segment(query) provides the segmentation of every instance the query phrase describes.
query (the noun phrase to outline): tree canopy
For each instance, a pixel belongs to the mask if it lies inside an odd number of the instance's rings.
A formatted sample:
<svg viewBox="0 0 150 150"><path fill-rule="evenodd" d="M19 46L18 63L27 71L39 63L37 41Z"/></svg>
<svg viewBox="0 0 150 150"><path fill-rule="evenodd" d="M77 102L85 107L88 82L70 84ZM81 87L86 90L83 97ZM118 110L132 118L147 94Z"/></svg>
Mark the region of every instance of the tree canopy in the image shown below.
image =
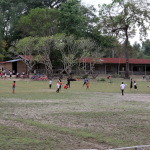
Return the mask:
<svg viewBox="0 0 150 150"><path fill-rule="evenodd" d="M83 33L85 29L85 17L82 11L81 10L81 5L79 0L68 0L66 3L62 4L61 8L60 6L60 30L62 30L62 32L68 35L73 34L77 36L77 37L82 36L83 36Z"/></svg>
<svg viewBox="0 0 150 150"><path fill-rule="evenodd" d="M149 55L150 57L150 39L145 40L147 41L142 42L142 48L144 52L145 55Z"/></svg>
<svg viewBox="0 0 150 150"><path fill-rule="evenodd" d="M46 36L50 36L55 34L58 33L58 23L59 13L57 9L39 8L34 8L36 9L32 9L28 14L29 15L25 15L20 18L18 23L18 27L23 33L23 37L26 36L40 36L38 37Z"/></svg>
<svg viewBox="0 0 150 150"><path fill-rule="evenodd" d="M12 53L7 53L11 46L17 53L19 48L22 53L25 48L29 47L33 50L36 48L37 55L45 55L49 63L47 66L47 72L50 70L49 74L53 72L53 68L57 67L61 65L68 70L72 70L67 68L66 62L71 66L68 68L72 68L76 62L77 57L89 56L94 57L126 57L126 72L128 75L129 68L128 61L129 57L140 58L145 58L150 55L149 50L149 39L143 42L141 47L138 45L130 45L130 39L135 36L138 29L141 37L146 37L150 22L150 4L143 0L113 0L111 4L99 6L99 15L96 14L94 6L86 7L81 4L81 0L1 0L0 3L0 52L0 60L5 60L15 55ZM58 35L61 35L61 41L58 41ZM38 40L35 47L35 42L33 39ZM57 46L62 46L58 51ZM57 44L55 41L57 38Z"/></svg>
<svg viewBox="0 0 150 150"><path fill-rule="evenodd" d="M146 3L142 0L137 1L117 0L113 0L113 2L112 3L107 5L105 4L101 6L99 6L99 9L100 23L104 24L103 25L103 33L112 34L113 36L113 34L119 38L117 39L123 39L125 52L126 62L126 76L128 79L129 73L129 67L128 62L129 54L128 49L129 51L128 45L129 47L129 38L135 36L136 30L138 27L141 37L147 35L147 31L150 21L150 11L148 5L149 7L150 3Z"/></svg>

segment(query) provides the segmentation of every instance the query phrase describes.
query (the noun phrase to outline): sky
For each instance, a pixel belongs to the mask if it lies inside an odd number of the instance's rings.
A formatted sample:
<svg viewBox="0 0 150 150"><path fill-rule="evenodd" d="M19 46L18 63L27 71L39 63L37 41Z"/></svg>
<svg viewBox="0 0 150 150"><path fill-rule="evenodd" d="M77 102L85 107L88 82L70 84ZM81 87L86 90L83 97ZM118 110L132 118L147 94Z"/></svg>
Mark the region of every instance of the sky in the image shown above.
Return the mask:
<svg viewBox="0 0 150 150"><path fill-rule="evenodd" d="M94 5L96 8L98 4L105 4L103 3L108 4L112 2L112 0L81 0L82 3L86 5Z"/></svg>
<svg viewBox="0 0 150 150"><path fill-rule="evenodd" d="M83 5L87 5L88 6L92 5L96 8L98 8L98 4L102 4L100 5L105 4L109 4L113 1L111 0L81 0L81 2ZM132 46L135 42L141 43L139 36L139 34L137 33L134 38L130 39L129 40ZM149 38L150 40L150 30L149 32L149 36L146 38Z"/></svg>

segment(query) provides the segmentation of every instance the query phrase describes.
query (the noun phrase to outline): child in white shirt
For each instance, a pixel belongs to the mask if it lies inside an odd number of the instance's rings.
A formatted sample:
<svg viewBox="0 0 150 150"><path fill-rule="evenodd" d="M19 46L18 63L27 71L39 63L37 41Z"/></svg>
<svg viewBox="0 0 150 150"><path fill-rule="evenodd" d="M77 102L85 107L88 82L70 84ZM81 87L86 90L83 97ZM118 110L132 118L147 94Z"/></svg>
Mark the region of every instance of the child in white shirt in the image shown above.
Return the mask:
<svg viewBox="0 0 150 150"><path fill-rule="evenodd" d="M56 87L57 85L57 89L56 92L59 93L60 87L60 82L58 80Z"/></svg>
<svg viewBox="0 0 150 150"><path fill-rule="evenodd" d="M52 80L50 80L49 83L49 87L51 90L52 84Z"/></svg>
<svg viewBox="0 0 150 150"><path fill-rule="evenodd" d="M120 88L122 93L122 97L124 94L125 86L126 86L122 81L122 85L121 83Z"/></svg>

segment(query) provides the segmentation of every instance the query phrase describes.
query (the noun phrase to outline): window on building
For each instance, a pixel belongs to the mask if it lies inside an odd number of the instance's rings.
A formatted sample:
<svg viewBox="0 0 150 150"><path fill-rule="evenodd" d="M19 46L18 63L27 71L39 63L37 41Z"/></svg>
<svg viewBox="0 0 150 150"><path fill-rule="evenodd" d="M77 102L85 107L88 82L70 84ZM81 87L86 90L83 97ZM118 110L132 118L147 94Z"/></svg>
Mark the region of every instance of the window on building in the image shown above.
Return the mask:
<svg viewBox="0 0 150 150"><path fill-rule="evenodd" d="M138 71L138 67L134 66L133 69L133 71Z"/></svg>
<svg viewBox="0 0 150 150"><path fill-rule="evenodd" d="M107 71L111 71L111 66L108 66L106 67Z"/></svg>
<svg viewBox="0 0 150 150"><path fill-rule="evenodd" d="M146 71L150 71L150 67L146 67Z"/></svg>

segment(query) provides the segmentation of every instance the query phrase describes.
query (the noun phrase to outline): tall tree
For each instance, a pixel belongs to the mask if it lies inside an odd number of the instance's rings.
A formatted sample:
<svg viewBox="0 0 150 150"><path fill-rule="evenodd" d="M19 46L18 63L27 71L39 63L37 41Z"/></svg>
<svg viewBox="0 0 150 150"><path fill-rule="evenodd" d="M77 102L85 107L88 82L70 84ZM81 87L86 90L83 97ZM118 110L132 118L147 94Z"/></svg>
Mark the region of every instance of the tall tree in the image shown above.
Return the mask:
<svg viewBox="0 0 150 150"><path fill-rule="evenodd" d="M134 42L133 47L137 52L141 51L142 48L140 44L136 42Z"/></svg>
<svg viewBox="0 0 150 150"><path fill-rule="evenodd" d="M36 9L32 9L28 14L23 16L19 19L18 28L22 31L24 36L41 36L39 37L46 36L50 36L56 34L58 31L58 21L59 13L57 9L39 8L34 8Z"/></svg>
<svg viewBox="0 0 150 150"><path fill-rule="evenodd" d="M38 40L37 38L28 37L24 38L20 40L19 41L16 45L16 47L15 51L11 51L15 49L12 46L12 50L10 47L10 51L14 52L17 55L15 56L22 55L24 56L22 57L21 57L24 62L27 66L28 72L26 73L30 74L33 68L37 62L36 56L37 52L35 51L35 47Z"/></svg>
<svg viewBox="0 0 150 150"><path fill-rule="evenodd" d="M146 41L142 42L142 49L144 50L144 54L150 56L150 40L148 38Z"/></svg>
<svg viewBox="0 0 150 150"><path fill-rule="evenodd" d="M0 0L0 33L1 31L2 40L6 40L6 41L8 44L7 50L11 43L11 42L17 39L20 39L20 33L16 28L17 23L18 25L18 20L23 14L27 14L30 10L38 7L41 8L52 8L59 7L61 4L62 3L66 1L67 0Z"/></svg>
<svg viewBox="0 0 150 150"><path fill-rule="evenodd" d="M41 37L36 45L36 48L38 56L40 63L43 63L45 66L45 68L47 76L49 79L53 77L53 66L52 61L50 55L51 57L51 53L55 50L55 42L53 38L54 37Z"/></svg>
<svg viewBox="0 0 150 150"><path fill-rule="evenodd" d="M64 34L56 36L55 37L56 46L57 50L59 50L61 54L61 61L63 65L63 69L62 72L64 72L64 70L67 74L69 76L72 71L72 68L78 63L77 59L79 55L80 45L78 40L76 40L74 36L70 35L71 36L67 36Z"/></svg>
<svg viewBox="0 0 150 150"><path fill-rule="evenodd" d="M129 78L129 61L128 63L129 55L128 49L129 43L129 38L135 35L137 27L138 27L141 36L145 36L147 35L147 31L150 19L150 12L149 7L150 3L146 2L143 0L127 1L129 0L113 0L113 2L111 4L107 5L106 4L98 7L101 9L99 10L100 20L104 27L105 27L103 31L109 33L114 33L120 39L122 38L124 41L124 47L126 55L126 66L125 77L128 78Z"/></svg>
<svg viewBox="0 0 150 150"><path fill-rule="evenodd" d="M16 25L18 20L20 16L28 11L29 8L30 10L33 6L33 8L38 6L40 5L35 5L29 6L28 4L29 0L25 1L26 0L1 0L0 3L1 19L2 20L1 24L2 28L1 27L2 35L2 39L6 41L7 43L6 51L7 50L9 46L10 47L12 41L16 40L16 39L20 38L17 30L16 29Z"/></svg>
<svg viewBox="0 0 150 150"><path fill-rule="evenodd" d="M61 5L60 10L60 30L67 35L71 35L72 34L78 37L82 36L86 26L85 23L85 17L81 8L81 4L80 0L68 0L67 2Z"/></svg>
<svg viewBox="0 0 150 150"><path fill-rule="evenodd" d="M84 74L89 75L89 74L92 75L93 78L96 78L97 77L99 73L94 74L95 66L96 61L99 61L99 63L101 63L101 59L99 58L103 57L103 52L102 54L101 47L100 48L98 44L96 44L98 43L90 39L88 39L83 38L79 40L80 49L81 53L80 51L79 67L79 71L80 69L83 74L84 71ZM86 59L89 59L87 58L91 58L91 61L88 63L87 64ZM89 68L87 69L88 64L89 64ZM80 62L81 59L81 64Z"/></svg>

